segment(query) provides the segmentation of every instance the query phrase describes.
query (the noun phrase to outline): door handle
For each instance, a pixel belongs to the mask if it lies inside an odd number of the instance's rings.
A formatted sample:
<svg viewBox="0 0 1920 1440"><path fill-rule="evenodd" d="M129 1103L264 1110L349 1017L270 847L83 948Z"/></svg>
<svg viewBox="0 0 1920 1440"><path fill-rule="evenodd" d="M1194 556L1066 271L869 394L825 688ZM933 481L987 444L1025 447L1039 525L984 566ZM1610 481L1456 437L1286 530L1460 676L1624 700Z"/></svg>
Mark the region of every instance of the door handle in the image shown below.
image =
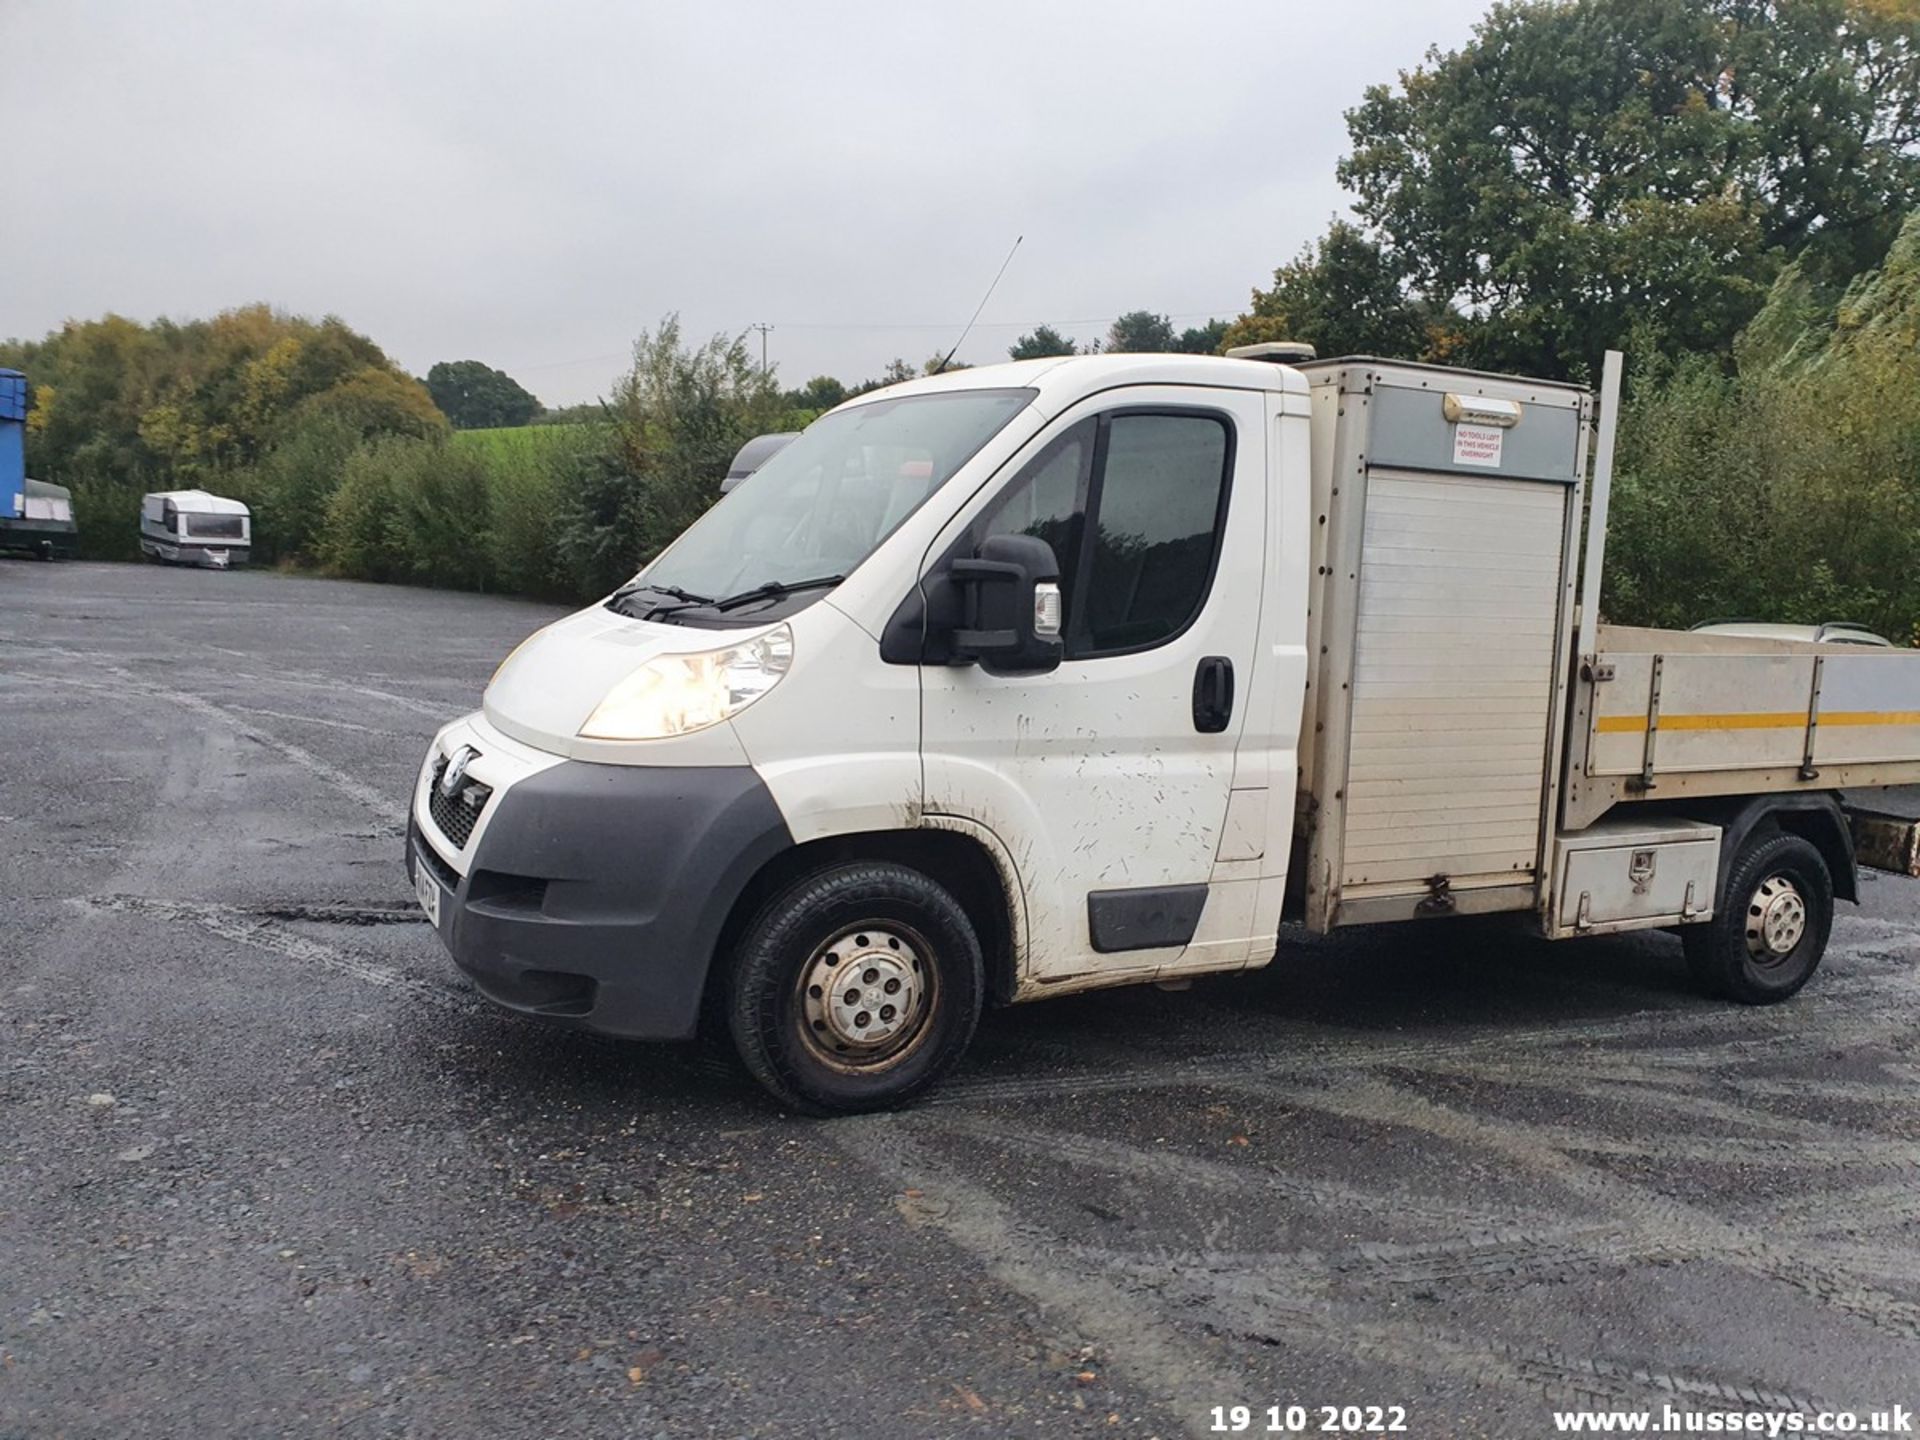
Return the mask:
<svg viewBox="0 0 1920 1440"><path fill-rule="evenodd" d="M1195 729L1201 733L1218 733L1226 730L1231 717L1234 697L1234 674L1231 660L1220 655L1201 658L1196 670L1193 693L1192 710Z"/></svg>

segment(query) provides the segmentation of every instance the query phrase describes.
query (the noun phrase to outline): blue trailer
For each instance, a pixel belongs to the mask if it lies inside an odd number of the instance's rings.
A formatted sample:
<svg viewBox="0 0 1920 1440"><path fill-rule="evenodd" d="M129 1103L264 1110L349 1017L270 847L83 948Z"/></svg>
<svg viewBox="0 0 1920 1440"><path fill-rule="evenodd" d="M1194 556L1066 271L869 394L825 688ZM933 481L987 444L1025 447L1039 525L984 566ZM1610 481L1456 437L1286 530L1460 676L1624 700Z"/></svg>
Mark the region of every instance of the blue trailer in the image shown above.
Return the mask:
<svg viewBox="0 0 1920 1440"><path fill-rule="evenodd" d="M19 371L0 369L0 508L0 518L22 518L24 514L24 424L27 411L26 377Z"/></svg>
<svg viewBox="0 0 1920 1440"><path fill-rule="evenodd" d="M0 550L24 551L46 559L73 552L77 534L70 490L25 476L25 422L28 408L26 376L19 371L0 369Z"/></svg>

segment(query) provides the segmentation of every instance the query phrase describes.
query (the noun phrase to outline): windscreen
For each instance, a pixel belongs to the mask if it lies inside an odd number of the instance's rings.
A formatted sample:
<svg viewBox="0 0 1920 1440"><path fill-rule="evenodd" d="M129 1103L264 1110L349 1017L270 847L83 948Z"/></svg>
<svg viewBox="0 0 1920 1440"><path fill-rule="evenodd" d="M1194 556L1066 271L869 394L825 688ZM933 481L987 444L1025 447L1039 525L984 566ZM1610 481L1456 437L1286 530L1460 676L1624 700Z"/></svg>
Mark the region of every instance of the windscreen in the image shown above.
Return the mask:
<svg viewBox="0 0 1920 1440"><path fill-rule="evenodd" d="M25 497L23 507L23 518L33 520L72 522L71 501L63 497L37 495L30 492Z"/></svg>
<svg viewBox="0 0 1920 1440"><path fill-rule="evenodd" d="M1033 398L1028 389L980 389L879 400L840 411L820 419L700 518L642 574L646 583L709 597L729 596L761 585L847 575Z"/></svg>
<svg viewBox="0 0 1920 1440"><path fill-rule="evenodd" d="M192 538L209 539L241 539L244 535L245 516L235 514L183 513L181 517L185 529L184 533Z"/></svg>

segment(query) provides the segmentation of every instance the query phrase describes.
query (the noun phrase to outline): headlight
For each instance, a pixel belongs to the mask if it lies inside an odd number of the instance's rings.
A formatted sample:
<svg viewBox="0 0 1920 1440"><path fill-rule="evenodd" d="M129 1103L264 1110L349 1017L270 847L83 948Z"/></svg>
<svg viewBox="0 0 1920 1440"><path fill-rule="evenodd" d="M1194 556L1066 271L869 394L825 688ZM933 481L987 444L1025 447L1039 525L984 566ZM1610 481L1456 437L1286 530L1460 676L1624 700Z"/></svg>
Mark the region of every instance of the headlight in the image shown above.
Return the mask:
<svg viewBox="0 0 1920 1440"><path fill-rule="evenodd" d="M671 737L704 729L737 714L773 687L788 671L792 657L792 633L784 624L749 641L719 651L658 656L613 686L578 732L583 739L642 740Z"/></svg>

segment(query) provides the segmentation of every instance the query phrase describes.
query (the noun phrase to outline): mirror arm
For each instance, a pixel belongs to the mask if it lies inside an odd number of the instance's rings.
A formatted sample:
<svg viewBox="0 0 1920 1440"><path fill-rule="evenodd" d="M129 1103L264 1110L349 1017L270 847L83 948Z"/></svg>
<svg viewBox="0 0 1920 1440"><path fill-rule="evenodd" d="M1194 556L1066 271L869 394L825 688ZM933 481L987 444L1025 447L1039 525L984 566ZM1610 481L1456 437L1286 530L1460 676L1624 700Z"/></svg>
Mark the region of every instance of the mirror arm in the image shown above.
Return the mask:
<svg viewBox="0 0 1920 1440"><path fill-rule="evenodd" d="M1022 567L1013 563L992 561L975 558L958 558L949 563L949 571L956 580L970 583L997 580L1020 580L1025 575Z"/></svg>
<svg viewBox="0 0 1920 1440"><path fill-rule="evenodd" d="M1018 633L1009 629L985 630L961 629L953 632L953 640L958 649L964 652L1010 647L1018 643Z"/></svg>

